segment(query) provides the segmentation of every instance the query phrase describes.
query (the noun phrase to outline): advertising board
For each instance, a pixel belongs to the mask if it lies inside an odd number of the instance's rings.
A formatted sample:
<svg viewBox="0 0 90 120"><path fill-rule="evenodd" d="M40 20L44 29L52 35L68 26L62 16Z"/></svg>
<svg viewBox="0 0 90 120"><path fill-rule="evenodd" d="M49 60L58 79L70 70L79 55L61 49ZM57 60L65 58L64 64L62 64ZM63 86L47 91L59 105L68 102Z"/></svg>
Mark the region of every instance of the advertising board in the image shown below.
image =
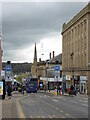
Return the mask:
<svg viewBox="0 0 90 120"><path fill-rule="evenodd" d="M3 95L3 83L4 82L0 81L0 95Z"/></svg>

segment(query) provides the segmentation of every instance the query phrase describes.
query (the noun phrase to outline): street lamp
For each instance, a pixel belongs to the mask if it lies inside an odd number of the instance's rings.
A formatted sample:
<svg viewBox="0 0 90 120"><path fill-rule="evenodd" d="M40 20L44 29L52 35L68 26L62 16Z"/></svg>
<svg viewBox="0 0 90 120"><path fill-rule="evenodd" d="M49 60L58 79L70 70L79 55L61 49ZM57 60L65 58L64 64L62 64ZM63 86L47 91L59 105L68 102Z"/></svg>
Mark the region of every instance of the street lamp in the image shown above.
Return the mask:
<svg viewBox="0 0 90 120"><path fill-rule="evenodd" d="M72 76L71 80L71 84L72 86L72 82L74 78L73 73L74 72L73 69L74 69L73 64L73 57L74 53L72 51L71 56L72 64L71 68Z"/></svg>

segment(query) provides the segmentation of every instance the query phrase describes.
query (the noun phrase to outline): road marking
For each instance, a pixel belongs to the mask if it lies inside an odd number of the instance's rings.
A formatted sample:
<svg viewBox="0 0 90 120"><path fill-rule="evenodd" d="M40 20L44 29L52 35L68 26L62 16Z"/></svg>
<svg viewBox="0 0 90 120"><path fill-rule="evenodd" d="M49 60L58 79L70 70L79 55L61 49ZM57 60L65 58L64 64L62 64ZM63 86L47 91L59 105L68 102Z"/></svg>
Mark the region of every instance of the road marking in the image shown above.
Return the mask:
<svg viewBox="0 0 90 120"><path fill-rule="evenodd" d="M71 116L70 115L66 113L65 115L67 116Z"/></svg>
<svg viewBox="0 0 90 120"><path fill-rule="evenodd" d="M52 118L52 116L48 115L49 118Z"/></svg>
<svg viewBox="0 0 90 120"><path fill-rule="evenodd" d="M55 117L55 115L52 116Z"/></svg>
<svg viewBox="0 0 90 120"><path fill-rule="evenodd" d="M19 116L20 118L24 118L24 119L25 120L27 119L25 119L26 117L25 116L22 109L20 104L18 100L16 100L17 112L18 110Z"/></svg>
<svg viewBox="0 0 90 120"><path fill-rule="evenodd" d="M52 99L52 101L59 102L58 100Z"/></svg>
<svg viewBox="0 0 90 120"><path fill-rule="evenodd" d="M37 117L38 118L40 118L39 114Z"/></svg>
<svg viewBox="0 0 90 120"><path fill-rule="evenodd" d="M31 116L30 114L30 118L34 118Z"/></svg>
<svg viewBox="0 0 90 120"><path fill-rule="evenodd" d="M77 103L79 102L73 101L70 102Z"/></svg>
<svg viewBox="0 0 90 120"><path fill-rule="evenodd" d="M59 98L65 101L65 99L61 97L57 97Z"/></svg>
<svg viewBox="0 0 90 120"><path fill-rule="evenodd" d="M63 118L65 118L65 116L60 117Z"/></svg>
<svg viewBox="0 0 90 120"><path fill-rule="evenodd" d="M63 114L63 111L59 111L62 112Z"/></svg>
<svg viewBox="0 0 90 120"><path fill-rule="evenodd" d="M81 105L88 106L87 104L83 104Z"/></svg>
<svg viewBox="0 0 90 120"><path fill-rule="evenodd" d="M42 114L41 118L45 118L44 114L43 116Z"/></svg>
<svg viewBox="0 0 90 120"><path fill-rule="evenodd" d="M58 110L58 108L55 109Z"/></svg>
<svg viewBox="0 0 90 120"><path fill-rule="evenodd" d="M81 101L84 102L89 102L87 101L79 100L81 103Z"/></svg>

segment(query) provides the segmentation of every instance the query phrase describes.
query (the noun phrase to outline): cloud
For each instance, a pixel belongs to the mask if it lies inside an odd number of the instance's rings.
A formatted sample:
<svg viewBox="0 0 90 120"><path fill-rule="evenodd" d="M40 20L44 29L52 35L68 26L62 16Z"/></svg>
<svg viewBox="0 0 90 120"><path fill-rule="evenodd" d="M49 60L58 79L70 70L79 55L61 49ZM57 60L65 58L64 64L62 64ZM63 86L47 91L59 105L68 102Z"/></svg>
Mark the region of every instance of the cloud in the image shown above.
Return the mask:
<svg viewBox="0 0 90 120"><path fill-rule="evenodd" d="M2 45L5 55L4 53L3 60L7 60L9 59L13 60L13 58L18 61L23 51L23 53L27 54L25 55L24 54L23 59L27 61L27 57L25 56L27 55L29 58L27 51L27 49L31 51L29 52L32 53L32 46L34 46L34 43L41 44L41 41L45 40L47 41L43 43L46 44L48 43L47 39L51 41L52 40L54 44L55 36L57 40L57 35L59 39L60 37L60 43L58 44L61 44L61 37L62 26L64 22L67 22L84 7L87 3L54 3L56 2L48 3L31 3L33 2L27 3L12 3L6 2L8 3L3 3L2 14L2 28L3 26L2 32L3 36L2 37ZM54 48L54 49L56 48L51 46L53 46L53 44L49 46L50 48L48 51L48 52ZM61 48L60 51L57 52L59 53L62 51ZM33 54L32 56L31 60L33 58ZM46 48L48 47L46 46L45 46ZM40 57L39 55L38 57Z"/></svg>

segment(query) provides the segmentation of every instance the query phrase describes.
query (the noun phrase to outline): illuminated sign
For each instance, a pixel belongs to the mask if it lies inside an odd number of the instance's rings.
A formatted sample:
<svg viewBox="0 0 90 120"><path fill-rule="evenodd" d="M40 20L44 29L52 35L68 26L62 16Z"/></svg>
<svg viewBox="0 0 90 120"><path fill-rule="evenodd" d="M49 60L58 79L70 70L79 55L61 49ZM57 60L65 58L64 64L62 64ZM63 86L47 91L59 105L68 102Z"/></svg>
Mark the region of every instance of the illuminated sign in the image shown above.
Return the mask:
<svg viewBox="0 0 90 120"><path fill-rule="evenodd" d="M0 95L3 95L3 83L4 82L0 81Z"/></svg>

